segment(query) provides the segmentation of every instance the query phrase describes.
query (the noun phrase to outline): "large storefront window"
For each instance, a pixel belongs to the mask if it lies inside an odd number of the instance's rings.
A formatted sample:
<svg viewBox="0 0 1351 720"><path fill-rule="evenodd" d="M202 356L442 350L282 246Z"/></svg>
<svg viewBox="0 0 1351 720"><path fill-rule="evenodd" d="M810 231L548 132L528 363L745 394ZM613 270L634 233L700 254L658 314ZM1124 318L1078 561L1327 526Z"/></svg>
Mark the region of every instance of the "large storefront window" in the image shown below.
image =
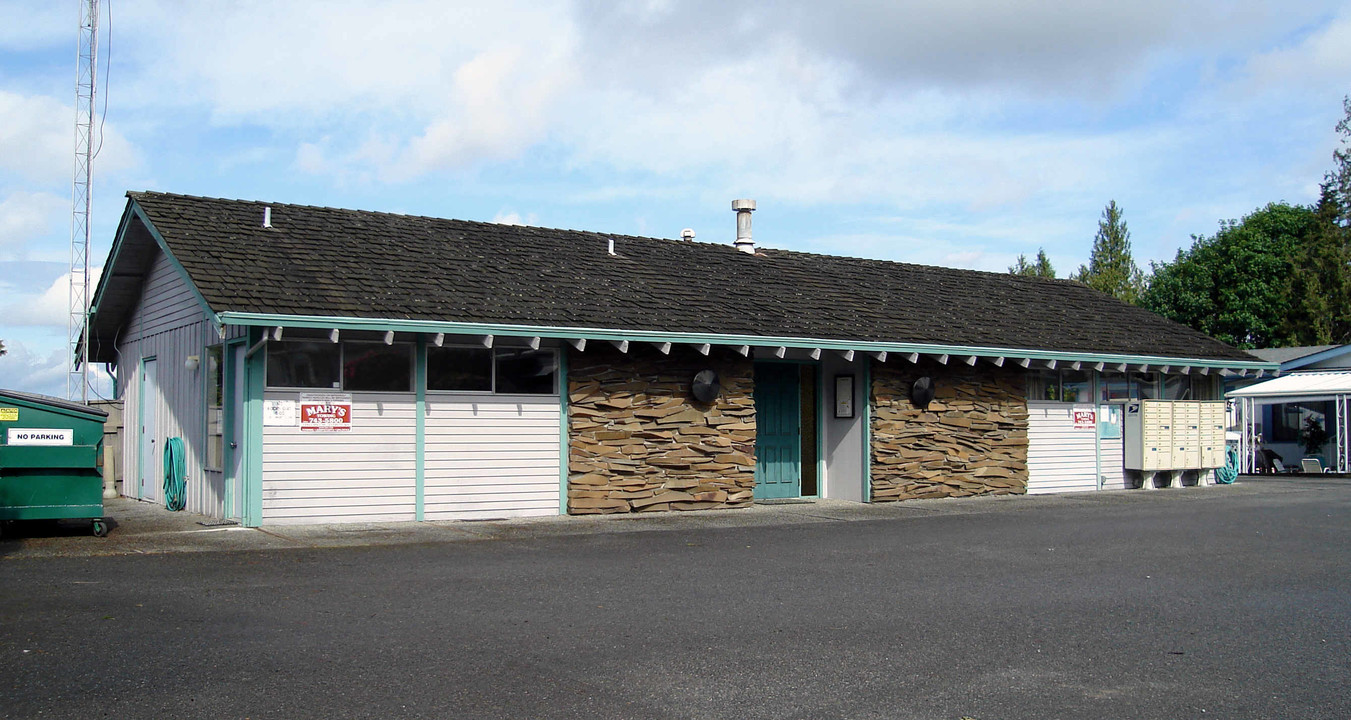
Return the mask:
<svg viewBox="0 0 1351 720"><path fill-rule="evenodd" d="M267 343L267 356L266 384L271 387L290 388L316 388L335 389L340 388L341 346L335 343L320 341L281 341Z"/></svg>
<svg viewBox="0 0 1351 720"><path fill-rule="evenodd" d="M1092 373L1088 371L1067 370L1047 370L1031 374L1028 381L1029 399L1068 402L1091 402L1092 392Z"/></svg>
<svg viewBox="0 0 1351 720"><path fill-rule="evenodd" d="M342 346L343 358L343 389L354 391L407 392L412 390L412 377L413 359L412 346L404 343L389 345L378 342L343 342Z"/></svg>
<svg viewBox="0 0 1351 720"><path fill-rule="evenodd" d="M434 391L451 391L488 392L492 390L493 354L491 350L484 348L446 347L428 347L427 352L427 389Z"/></svg>
<svg viewBox="0 0 1351 720"><path fill-rule="evenodd" d="M533 394L552 394L555 390L555 382L557 374L557 355L551 350L502 349L495 352L495 369L494 390L498 393Z"/></svg>

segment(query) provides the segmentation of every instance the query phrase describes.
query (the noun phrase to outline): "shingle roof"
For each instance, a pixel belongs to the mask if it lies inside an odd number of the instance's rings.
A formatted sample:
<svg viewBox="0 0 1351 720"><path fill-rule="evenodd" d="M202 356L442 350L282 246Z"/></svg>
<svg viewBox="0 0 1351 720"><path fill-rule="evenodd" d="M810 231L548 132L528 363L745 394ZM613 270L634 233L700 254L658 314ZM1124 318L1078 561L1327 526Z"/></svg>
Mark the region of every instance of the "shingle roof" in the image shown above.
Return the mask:
<svg viewBox="0 0 1351 720"><path fill-rule="evenodd" d="M1277 348L1266 348L1250 350L1251 354L1269 362L1284 363L1338 347L1338 345L1320 345L1316 346L1301 346Z"/></svg>
<svg viewBox="0 0 1351 720"><path fill-rule="evenodd" d="M127 197L138 204L214 311L509 324L514 325L845 340L1246 361L1254 357L1202 334L1074 282L770 249L752 256L725 245L284 204L207 198L151 192L130 192ZM262 228L263 207L270 207L272 228ZM607 255L608 240L614 240L616 255Z"/></svg>

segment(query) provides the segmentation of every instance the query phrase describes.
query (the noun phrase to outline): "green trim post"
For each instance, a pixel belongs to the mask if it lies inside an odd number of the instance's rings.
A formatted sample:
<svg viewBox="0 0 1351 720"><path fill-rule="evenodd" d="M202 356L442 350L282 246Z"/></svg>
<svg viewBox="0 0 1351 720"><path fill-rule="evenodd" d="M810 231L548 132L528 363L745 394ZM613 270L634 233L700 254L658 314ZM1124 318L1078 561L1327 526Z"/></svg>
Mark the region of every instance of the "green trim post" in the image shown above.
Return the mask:
<svg viewBox="0 0 1351 720"><path fill-rule="evenodd" d="M560 469L559 488L559 515L568 515L568 489L570 444L569 439L568 413L570 401L570 395L568 383L568 347L565 343L558 348L558 385L560 400L560 416L559 420L560 434L559 465Z"/></svg>
<svg viewBox="0 0 1351 720"><path fill-rule="evenodd" d="M816 385L815 398L817 414L816 420L817 468L817 491L815 497L822 498L826 496L825 492L827 481L826 442L825 444L826 425L825 376L824 363L816 360Z"/></svg>
<svg viewBox="0 0 1351 720"><path fill-rule="evenodd" d="M245 401L244 474L243 491L245 498L243 525L247 527L259 527L263 519L262 499L263 449L264 436L262 422L266 365L266 350L264 349L245 360ZM262 340L264 331L260 328L249 328L248 341L251 347Z"/></svg>
<svg viewBox="0 0 1351 720"><path fill-rule="evenodd" d="M427 352L425 338L419 334L417 338L415 368L416 403L415 488L415 519L422 522L425 518L425 465L426 421Z"/></svg>
<svg viewBox="0 0 1351 720"><path fill-rule="evenodd" d="M863 400L862 404L863 470L863 502L872 503L871 467L872 463L871 408L871 359L865 358L862 370L863 379L862 385Z"/></svg>

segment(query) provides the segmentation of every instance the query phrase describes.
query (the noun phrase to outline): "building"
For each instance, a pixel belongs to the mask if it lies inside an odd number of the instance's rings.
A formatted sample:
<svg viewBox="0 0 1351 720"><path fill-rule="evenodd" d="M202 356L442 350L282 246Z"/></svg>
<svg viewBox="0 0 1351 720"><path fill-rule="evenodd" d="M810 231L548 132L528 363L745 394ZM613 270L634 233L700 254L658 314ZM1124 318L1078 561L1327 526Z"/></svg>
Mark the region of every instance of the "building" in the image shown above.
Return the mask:
<svg viewBox="0 0 1351 720"><path fill-rule="evenodd" d="M1347 430L1351 415L1351 345L1306 346L1252 350L1251 354L1269 362L1280 363L1277 379L1259 382L1254 378L1236 378L1226 384L1227 396L1240 404L1236 423L1242 427L1242 468L1248 473L1262 466L1255 453L1260 449L1270 450L1290 469L1300 468L1303 459L1316 459L1321 467L1345 473L1351 468L1351 431ZM1300 438L1310 422L1324 428L1329 442L1311 454Z"/></svg>
<svg viewBox="0 0 1351 720"><path fill-rule="evenodd" d="M126 411L127 496L160 499L160 449L170 436L186 443L188 510L239 519L245 524L470 518L740 507L762 498L830 497L863 502L978 494L1088 490L1123 486L1120 402L1137 397L1219 399L1221 376L1260 374L1277 366L1070 281L1035 278L757 248L751 236L751 201L737 201L737 245L611 235L326 208L132 192L92 305L90 358L110 365Z"/></svg>

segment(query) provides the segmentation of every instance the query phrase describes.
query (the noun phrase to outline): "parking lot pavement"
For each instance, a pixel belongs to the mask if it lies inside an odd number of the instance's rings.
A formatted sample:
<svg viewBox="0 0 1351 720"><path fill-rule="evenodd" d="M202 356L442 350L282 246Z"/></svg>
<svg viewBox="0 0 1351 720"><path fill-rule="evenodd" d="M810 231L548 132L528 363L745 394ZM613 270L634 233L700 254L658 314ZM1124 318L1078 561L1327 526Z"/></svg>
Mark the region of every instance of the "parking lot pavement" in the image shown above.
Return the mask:
<svg viewBox="0 0 1351 720"><path fill-rule="evenodd" d="M9 525L0 539L0 558L76 557L189 552L218 552L439 543L711 528L741 528L961 514L1027 511L1052 506L1185 502L1203 502L1255 494L1276 495L1327 485L1351 485L1351 479L1319 476L1244 476L1235 485L1031 496L995 496L869 504L823 499L756 505L746 509L643 515L573 516L477 521L465 521L284 525L247 528L187 512L170 512L159 505L123 498L104 501L111 530L107 538L93 538L88 521L28 522Z"/></svg>

